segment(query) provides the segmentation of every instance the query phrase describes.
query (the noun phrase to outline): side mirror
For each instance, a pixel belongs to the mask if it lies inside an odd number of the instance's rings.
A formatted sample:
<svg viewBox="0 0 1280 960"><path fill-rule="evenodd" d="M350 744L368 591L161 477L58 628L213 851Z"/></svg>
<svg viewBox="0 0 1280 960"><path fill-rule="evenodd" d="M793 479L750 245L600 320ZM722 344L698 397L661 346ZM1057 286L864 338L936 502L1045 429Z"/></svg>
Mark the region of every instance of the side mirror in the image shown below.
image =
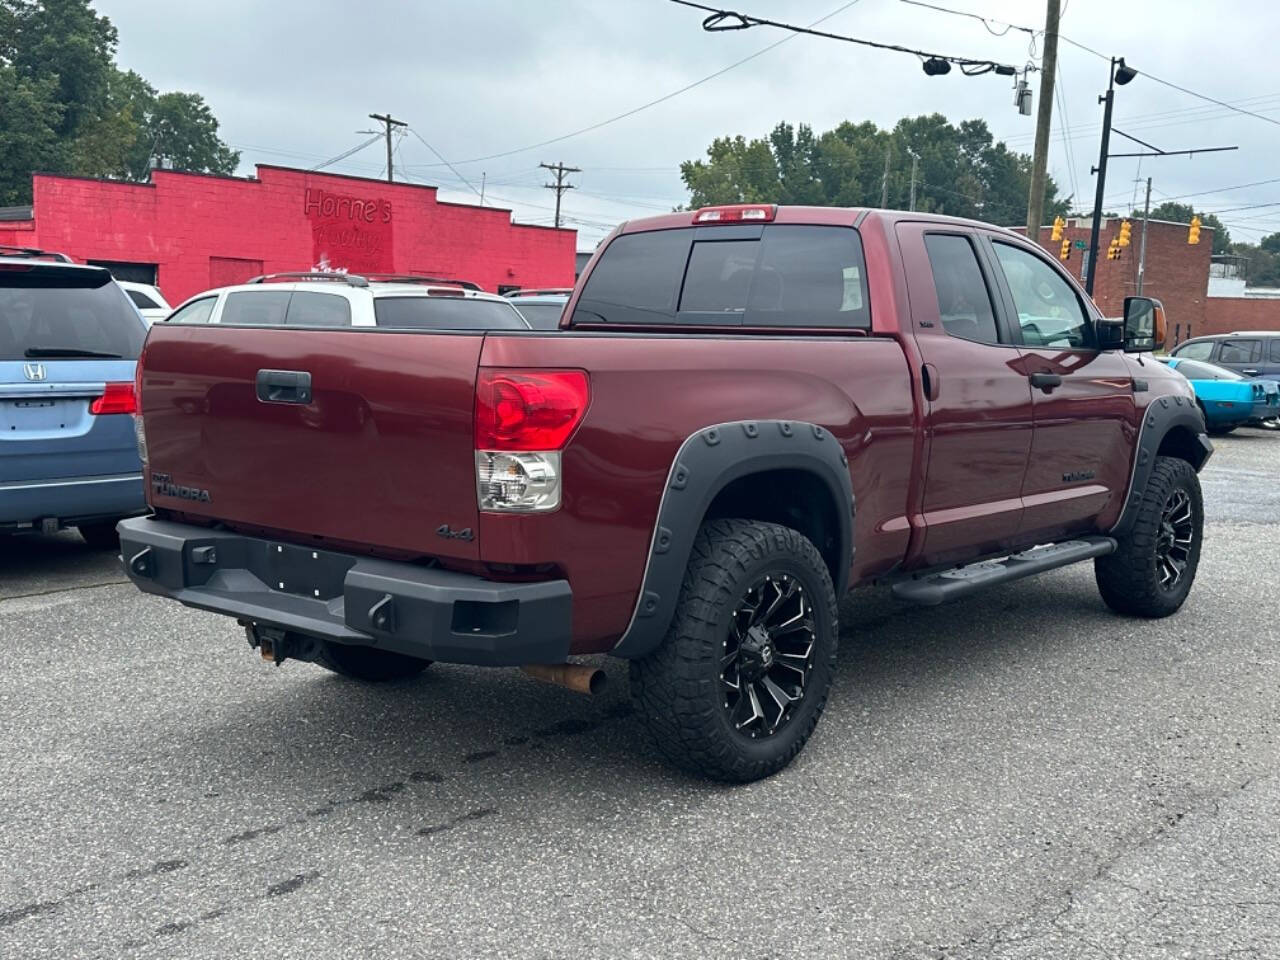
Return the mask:
<svg viewBox="0 0 1280 960"><path fill-rule="evenodd" d="M1160 301L1149 297L1131 296L1124 299L1123 348L1126 352L1147 352L1163 349L1166 337L1166 321L1163 307Z"/></svg>

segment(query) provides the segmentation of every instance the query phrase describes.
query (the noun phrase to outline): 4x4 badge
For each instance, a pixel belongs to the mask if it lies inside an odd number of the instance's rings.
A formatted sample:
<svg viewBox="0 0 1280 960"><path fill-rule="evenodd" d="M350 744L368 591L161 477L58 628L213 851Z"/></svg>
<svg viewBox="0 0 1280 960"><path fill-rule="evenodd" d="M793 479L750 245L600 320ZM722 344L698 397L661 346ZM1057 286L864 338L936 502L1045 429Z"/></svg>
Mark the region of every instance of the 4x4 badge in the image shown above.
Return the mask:
<svg viewBox="0 0 1280 960"><path fill-rule="evenodd" d="M46 380L46 371L44 365L40 363L24 363L23 369L24 375L28 381L38 382Z"/></svg>

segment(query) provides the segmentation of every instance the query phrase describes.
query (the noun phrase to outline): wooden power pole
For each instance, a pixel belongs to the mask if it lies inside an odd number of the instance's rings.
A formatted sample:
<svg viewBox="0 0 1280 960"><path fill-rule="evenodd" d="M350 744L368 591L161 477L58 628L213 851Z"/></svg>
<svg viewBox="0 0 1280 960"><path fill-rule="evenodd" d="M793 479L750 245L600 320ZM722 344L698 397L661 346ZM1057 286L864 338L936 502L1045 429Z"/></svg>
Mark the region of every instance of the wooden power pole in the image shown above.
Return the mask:
<svg viewBox="0 0 1280 960"><path fill-rule="evenodd" d="M540 167L547 169L555 174L556 182L545 184L546 188L554 190L556 195L555 208L555 227L559 228L561 224L561 197L566 190L573 189L574 185L565 182L565 177L570 173L581 172L581 168L567 167L561 162L555 164L539 163Z"/></svg>
<svg viewBox="0 0 1280 960"><path fill-rule="evenodd" d="M385 131L387 158L387 182L393 182L393 163L392 154L393 150L392 133L393 127L407 127L407 122L396 120L389 115L369 114L370 118L384 124Z"/></svg>
<svg viewBox="0 0 1280 960"><path fill-rule="evenodd" d="M1060 0L1047 0L1047 7L1043 54L1040 74L1041 78L1027 218L1027 237L1034 242L1039 242L1039 232L1043 216L1047 160L1053 108L1060 9Z"/></svg>

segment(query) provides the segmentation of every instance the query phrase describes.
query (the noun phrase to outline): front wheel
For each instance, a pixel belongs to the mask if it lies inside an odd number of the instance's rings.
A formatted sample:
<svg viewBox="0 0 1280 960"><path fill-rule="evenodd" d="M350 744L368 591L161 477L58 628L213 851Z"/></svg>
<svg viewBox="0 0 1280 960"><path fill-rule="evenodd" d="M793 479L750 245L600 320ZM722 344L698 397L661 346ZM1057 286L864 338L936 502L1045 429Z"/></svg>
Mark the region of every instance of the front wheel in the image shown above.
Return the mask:
<svg viewBox="0 0 1280 960"><path fill-rule="evenodd" d="M1186 599L1197 572L1203 536L1203 502L1197 474L1187 461L1169 457L1157 457L1143 495L1136 520L1127 534L1119 538L1115 553L1095 559L1095 576L1102 597L1108 606L1122 614L1155 618L1167 616L1177 611Z"/></svg>
<svg viewBox="0 0 1280 960"><path fill-rule="evenodd" d="M660 750L675 764L697 774L724 781L747 782L766 777L784 768L804 747L825 705L835 668L837 641L836 600L829 571L815 546L797 531L780 525L736 519L709 521L699 531L686 572L674 618L662 645L647 657L630 663L632 695Z"/></svg>

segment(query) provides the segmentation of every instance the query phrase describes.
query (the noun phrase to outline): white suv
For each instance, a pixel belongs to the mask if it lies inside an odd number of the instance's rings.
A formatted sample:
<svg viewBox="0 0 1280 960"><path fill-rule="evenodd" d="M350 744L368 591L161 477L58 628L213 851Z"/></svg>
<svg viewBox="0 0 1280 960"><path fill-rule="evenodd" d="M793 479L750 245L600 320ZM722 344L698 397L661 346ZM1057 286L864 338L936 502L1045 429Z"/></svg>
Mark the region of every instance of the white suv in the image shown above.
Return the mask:
<svg viewBox="0 0 1280 960"><path fill-rule="evenodd" d="M276 273L255 278L244 284L214 289L191 297L169 316L167 322L248 326L338 327L376 327L396 329L523 330L531 327L506 298L473 289L461 282L407 276L324 273Z"/></svg>

